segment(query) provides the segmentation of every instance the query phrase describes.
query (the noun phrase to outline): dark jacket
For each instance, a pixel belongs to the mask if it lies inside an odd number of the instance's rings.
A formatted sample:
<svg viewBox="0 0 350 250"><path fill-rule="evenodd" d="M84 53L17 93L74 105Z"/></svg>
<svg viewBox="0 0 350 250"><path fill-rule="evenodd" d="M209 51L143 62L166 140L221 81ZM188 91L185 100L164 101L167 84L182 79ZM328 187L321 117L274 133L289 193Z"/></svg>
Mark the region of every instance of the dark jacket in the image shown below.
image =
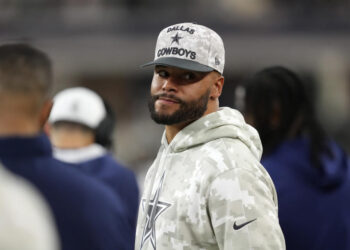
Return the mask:
<svg viewBox="0 0 350 250"><path fill-rule="evenodd" d="M136 230L136 223L139 200L139 191L137 181L134 173L117 162L111 154L101 146L97 144L86 147L77 149L62 149L54 148L54 157L68 165L81 171L101 181L120 197L122 202L126 209L127 217L129 223L134 230L133 234Z"/></svg>
<svg viewBox="0 0 350 250"><path fill-rule="evenodd" d="M74 169L68 167L56 160L52 158L51 146L48 139L44 134L32 137L5 137L0 138L0 159L7 168L14 173L19 175L28 180L38 188L46 199L52 210L58 230L61 241L61 246L63 250L100 250L133 249L133 241L130 237L130 230L132 230L126 221L124 209L119 198L103 185L92 178L82 174Z"/></svg>
<svg viewBox="0 0 350 250"><path fill-rule="evenodd" d="M330 148L334 157L323 155L320 169L313 168L310 158L310 153L309 140L305 138L299 138L282 143L273 153L262 157L262 163L270 174L274 182L278 195L279 213L280 223L285 236L286 244L288 250L325 250L338 249L345 250L350 249L350 196L349 157L335 142L329 142Z"/></svg>

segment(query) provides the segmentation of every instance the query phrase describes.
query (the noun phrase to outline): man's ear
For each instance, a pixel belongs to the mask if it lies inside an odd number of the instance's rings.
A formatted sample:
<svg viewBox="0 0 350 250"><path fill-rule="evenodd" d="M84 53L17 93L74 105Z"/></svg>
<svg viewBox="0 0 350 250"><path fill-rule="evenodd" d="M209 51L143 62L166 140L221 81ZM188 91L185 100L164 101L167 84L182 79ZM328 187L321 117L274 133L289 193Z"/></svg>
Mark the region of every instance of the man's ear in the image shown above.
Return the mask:
<svg viewBox="0 0 350 250"><path fill-rule="evenodd" d="M40 114L39 121L41 129L42 127L43 129L49 117L51 110L53 106L53 101L51 100L46 100L43 106L42 107Z"/></svg>
<svg viewBox="0 0 350 250"><path fill-rule="evenodd" d="M224 83L224 77L222 75L218 76L215 80L215 82L212 89L210 98L213 99L218 99L221 95Z"/></svg>

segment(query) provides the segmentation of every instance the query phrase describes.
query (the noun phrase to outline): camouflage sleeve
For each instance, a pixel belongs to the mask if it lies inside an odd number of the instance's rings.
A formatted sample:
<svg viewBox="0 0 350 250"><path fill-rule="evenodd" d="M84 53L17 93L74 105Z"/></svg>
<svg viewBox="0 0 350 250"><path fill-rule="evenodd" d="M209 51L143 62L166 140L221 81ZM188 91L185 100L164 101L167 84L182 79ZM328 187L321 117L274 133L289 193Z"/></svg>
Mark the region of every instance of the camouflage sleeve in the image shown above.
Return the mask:
<svg viewBox="0 0 350 250"><path fill-rule="evenodd" d="M245 169L235 168L224 172L218 176L212 181L208 194L208 211L211 218L212 227L220 249L235 250L259 249L280 250L285 249L285 244L283 235L279 225L277 207L274 201L275 190L271 188L270 178L260 171L254 172Z"/></svg>

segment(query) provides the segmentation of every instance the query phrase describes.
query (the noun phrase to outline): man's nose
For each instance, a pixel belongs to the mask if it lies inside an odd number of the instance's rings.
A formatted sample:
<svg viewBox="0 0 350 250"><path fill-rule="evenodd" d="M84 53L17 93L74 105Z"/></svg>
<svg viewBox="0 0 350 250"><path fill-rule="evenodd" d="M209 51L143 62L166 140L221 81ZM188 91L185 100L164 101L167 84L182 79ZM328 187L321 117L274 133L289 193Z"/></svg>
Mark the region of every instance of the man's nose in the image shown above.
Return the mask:
<svg viewBox="0 0 350 250"><path fill-rule="evenodd" d="M176 79L172 77L168 77L168 78L164 80L162 87L162 90L165 91L175 91L177 90L177 86Z"/></svg>

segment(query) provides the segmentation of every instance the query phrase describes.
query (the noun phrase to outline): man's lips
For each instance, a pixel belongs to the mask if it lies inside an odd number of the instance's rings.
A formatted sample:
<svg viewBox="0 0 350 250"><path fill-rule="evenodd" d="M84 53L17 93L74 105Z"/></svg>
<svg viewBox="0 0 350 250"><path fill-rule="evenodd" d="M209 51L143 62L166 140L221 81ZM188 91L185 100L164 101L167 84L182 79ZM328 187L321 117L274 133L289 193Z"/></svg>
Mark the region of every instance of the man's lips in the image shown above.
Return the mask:
<svg viewBox="0 0 350 250"><path fill-rule="evenodd" d="M159 97L158 100L162 102L169 103L179 103L179 101L175 99L166 97Z"/></svg>

